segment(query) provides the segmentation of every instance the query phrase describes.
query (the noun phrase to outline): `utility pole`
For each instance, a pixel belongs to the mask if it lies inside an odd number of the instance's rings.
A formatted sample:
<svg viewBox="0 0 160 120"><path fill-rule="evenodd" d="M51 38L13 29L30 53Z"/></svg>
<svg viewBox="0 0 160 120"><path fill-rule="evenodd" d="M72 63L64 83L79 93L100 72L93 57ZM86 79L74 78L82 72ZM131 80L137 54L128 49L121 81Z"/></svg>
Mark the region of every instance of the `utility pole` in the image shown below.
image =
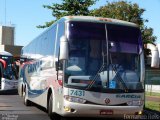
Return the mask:
<svg viewBox="0 0 160 120"><path fill-rule="evenodd" d="M5 11L4 9L5 13L5 27L6 25L6 13L7 15L6 10L6 0L5 1L5 9L4 7Z"/></svg>

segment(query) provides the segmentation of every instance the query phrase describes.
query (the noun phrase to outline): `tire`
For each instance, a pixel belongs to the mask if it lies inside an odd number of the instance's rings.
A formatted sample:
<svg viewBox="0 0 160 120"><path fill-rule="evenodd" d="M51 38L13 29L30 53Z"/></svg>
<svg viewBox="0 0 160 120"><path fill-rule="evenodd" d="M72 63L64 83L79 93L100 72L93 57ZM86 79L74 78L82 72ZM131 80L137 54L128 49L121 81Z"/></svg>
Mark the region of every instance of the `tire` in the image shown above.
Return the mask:
<svg viewBox="0 0 160 120"><path fill-rule="evenodd" d="M3 71L3 66L1 62L0 63L0 77L2 77Z"/></svg>
<svg viewBox="0 0 160 120"><path fill-rule="evenodd" d="M23 86L19 87L19 84L18 87L18 93L20 97L23 97Z"/></svg>
<svg viewBox="0 0 160 120"><path fill-rule="evenodd" d="M61 120L61 116L57 114L52 112L53 104L53 97L52 92L49 98L47 109L48 109L48 115L51 119L52 120Z"/></svg>
<svg viewBox="0 0 160 120"><path fill-rule="evenodd" d="M26 89L27 89L26 87L24 92L23 90L23 93L24 105L29 106L33 105L32 104L31 101L29 101L26 97Z"/></svg>
<svg viewBox="0 0 160 120"><path fill-rule="evenodd" d="M1 84L3 71L3 67L1 61L0 64L0 90L1 88Z"/></svg>
<svg viewBox="0 0 160 120"><path fill-rule="evenodd" d="M20 96L23 97L23 93L24 89L23 91L23 86L21 86L20 92Z"/></svg>

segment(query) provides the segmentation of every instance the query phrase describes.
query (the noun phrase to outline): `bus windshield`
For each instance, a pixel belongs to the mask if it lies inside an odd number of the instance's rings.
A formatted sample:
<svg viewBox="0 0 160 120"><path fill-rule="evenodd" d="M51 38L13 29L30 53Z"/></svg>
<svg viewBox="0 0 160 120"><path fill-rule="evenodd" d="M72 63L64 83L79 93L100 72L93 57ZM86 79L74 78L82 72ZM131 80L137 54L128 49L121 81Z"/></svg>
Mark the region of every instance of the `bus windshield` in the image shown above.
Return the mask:
<svg viewBox="0 0 160 120"><path fill-rule="evenodd" d="M93 88L98 89L96 88L105 89L142 89L142 85L140 82L140 61L141 43L138 41L141 41L140 32L138 28L126 26L101 23L84 22L72 21L67 24L67 37L69 44L69 59L65 63L65 84L69 86L80 87L87 89L88 88Z"/></svg>

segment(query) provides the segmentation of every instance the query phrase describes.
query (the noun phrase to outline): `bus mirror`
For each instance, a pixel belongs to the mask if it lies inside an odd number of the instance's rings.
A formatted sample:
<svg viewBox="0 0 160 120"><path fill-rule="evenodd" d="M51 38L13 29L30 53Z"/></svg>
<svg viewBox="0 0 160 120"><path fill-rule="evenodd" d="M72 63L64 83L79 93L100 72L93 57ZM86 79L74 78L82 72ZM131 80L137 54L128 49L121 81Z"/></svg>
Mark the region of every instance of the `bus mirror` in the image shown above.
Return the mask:
<svg viewBox="0 0 160 120"><path fill-rule="evenodd" d="M63 35L60 39L60 53L59 60L67 60L68 58L68 43L67 38L66 40L64 36Z"/></svg>

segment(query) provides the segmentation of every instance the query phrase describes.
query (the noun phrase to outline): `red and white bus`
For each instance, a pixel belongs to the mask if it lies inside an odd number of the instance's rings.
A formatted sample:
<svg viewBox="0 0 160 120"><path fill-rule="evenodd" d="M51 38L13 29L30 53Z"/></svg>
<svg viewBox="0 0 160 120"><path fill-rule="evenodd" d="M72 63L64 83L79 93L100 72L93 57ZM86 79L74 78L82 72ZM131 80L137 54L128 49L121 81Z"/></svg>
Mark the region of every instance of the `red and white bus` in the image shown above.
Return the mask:
<svg viewBox="0 0 160 120"><path fill-rule="evenodd" d="M17 71L14 64L14 59L12 54L8 52L4 51L0 52L0 93L8 91L12 91L17 90L18 84L17 75Z"/></svg>

